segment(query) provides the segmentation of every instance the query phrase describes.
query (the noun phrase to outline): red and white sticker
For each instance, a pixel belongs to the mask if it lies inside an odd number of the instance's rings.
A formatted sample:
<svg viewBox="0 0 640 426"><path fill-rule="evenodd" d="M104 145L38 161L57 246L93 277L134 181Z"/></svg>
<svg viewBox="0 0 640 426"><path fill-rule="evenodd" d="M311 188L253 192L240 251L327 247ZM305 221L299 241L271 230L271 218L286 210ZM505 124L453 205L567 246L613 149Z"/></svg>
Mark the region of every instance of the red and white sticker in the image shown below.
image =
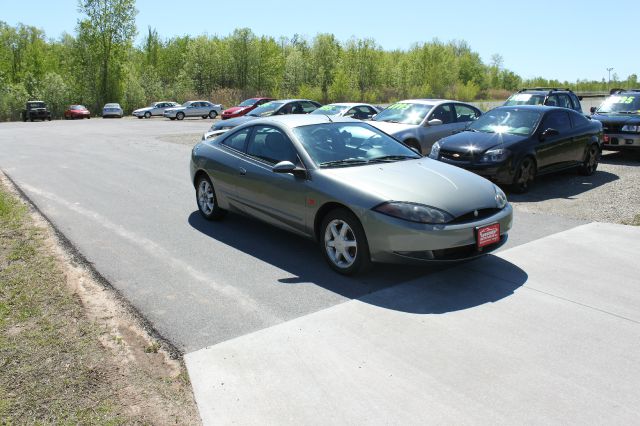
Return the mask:
<svg viewBox="0 0 640 426"><path fill-rule="evenodd" d="M500 241L500 224L498 223L493 224L477 228L476 231L477 243L477 247L479 248L496 243Z"/></svg>

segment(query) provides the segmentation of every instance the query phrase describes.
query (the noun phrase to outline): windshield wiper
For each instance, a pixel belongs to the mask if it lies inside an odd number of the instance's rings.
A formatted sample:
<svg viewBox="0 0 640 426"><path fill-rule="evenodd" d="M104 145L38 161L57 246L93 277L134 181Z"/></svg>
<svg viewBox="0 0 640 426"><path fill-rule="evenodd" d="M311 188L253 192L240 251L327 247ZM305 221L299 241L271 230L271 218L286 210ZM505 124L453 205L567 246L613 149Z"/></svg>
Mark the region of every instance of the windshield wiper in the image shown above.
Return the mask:
<svg viewBox="0 0 640 426"><path fill-rule="evenodd" d="M347 159L331 161L326 161L319 164L322 167L340 166L345 165L364 164L368 163L368 160L362 159L353 158L349 158Z"/></svg>
<svg viewBox="0 0 640 426"><path fill-rule="evenodd" d="M623 114L638 114L638 112L636 111L618 111L618 113Z"/></svg>
<svg viewBox="0 0 640 426"><path fill-rule="evenodd" d="M385 155L387 156L383 156L372 158L368 161L371 162L390 162L406 160L411 159L417 159L421 157L419 157L406 155Z"/></svg>

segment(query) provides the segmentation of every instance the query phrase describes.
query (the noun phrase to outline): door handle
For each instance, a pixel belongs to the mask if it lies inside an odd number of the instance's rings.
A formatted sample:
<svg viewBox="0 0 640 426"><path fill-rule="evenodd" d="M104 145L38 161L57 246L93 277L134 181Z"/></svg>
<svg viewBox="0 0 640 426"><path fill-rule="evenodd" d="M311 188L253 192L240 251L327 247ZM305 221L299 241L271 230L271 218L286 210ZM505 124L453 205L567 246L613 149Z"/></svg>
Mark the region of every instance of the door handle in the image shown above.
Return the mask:
<svg viewBox="0 0 640 426"><path fill-rule="evenodd" d="M239 174L244 176L245 174L246 176L246 171L247 173L246 169L245 169L242 167L240 167L239 170Z"/></svg>

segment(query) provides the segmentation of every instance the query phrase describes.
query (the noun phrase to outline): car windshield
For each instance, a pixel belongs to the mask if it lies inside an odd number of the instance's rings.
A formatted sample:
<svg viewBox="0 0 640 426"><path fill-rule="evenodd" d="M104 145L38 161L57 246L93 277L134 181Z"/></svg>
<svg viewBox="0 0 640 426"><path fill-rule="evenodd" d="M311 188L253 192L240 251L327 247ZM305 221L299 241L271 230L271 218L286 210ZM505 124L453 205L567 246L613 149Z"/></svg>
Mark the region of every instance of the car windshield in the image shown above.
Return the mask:
<svg viewBox="0 0 640 426"><path fill-rule="evenodd" d="M115 103L109 103L111 104L107 104L106 103L105 108L120 108L120 105Z"/></svg>
<svg viewBox="0 0 640 426"><path fill-rule="evenodd" d="M421 158L418 154L401 143L368 124L362 123L349 123L333 122L297 127L293 130L298 139L314 162L321 167L347 167L379 162L390 162Z"/></svg>
<svg viewBox="0 0 640 426"><path fill-rule="evenodd" d="M273 115L284 103L278 102L269 102L262 105L249 113L248 115L253 116L260 117L264 117Z"/></svg>
<svg viewBox="0 0 640 426"><path fill-rule="evenodd" d="M525 93L518 93L511 96L504 104L504 106L530 105L542 105L544 101L545 96L544 95Z"/></svg>
<svg viewBox="0 0 640 426"><path fill-rule="evenodd" d="M188 101L183 104L180 106L187 107L193 103L193 101Z"/></svg>
<svg viewBox="0 0 640 426"><path fill-rule="evenodd" d="M528 135L532 134L541 118L541 113L537 111L531 111L519 109L514 109L510 108L506 109L497 108L488 112L481 116L468 127L469 130L490 133L505 133L519 135Z"/></svg>
<svg viewBox="0 0 640 426"><path fill-rule="evenodd" d="M374 117L374 121L380 121L416 125L420 124L424 119L433 106L434 105L402 102L393 104L379 113Z"/></svg>
<svg viewBox="0 0 640 426"><path fill-rule="evenodd" d="M248 99L239 104L240 107L247 107L252 106L259 100L255 98L250 98L252 99Z"/></svg>
<svg viewBox="0 0 640 426"><path fill-rule="evenodd" d="M343 111L349 107L342 105L328 104L330 105L325 105L311 112L311 114L333 115L337 115L341 113Z"/></svg>
<svg viewBox="0 0 640 426"><path fill-rule="evenodd" d="M640 114L640 94L634 95L621 94L611 96L605 100L603 104L598 108L597 112L602 113L611 113L634 114Z"/></svg>
<svg viewBox="0 0 640 426"><path fill-rule="evenodd" d="M35 102L27 104L29 109L41 108L45 108L45 104L42 102Z"/></svg>
<svg viewBox="0 0 640 426"><path fill-rule="evenodd" d="M72 105L70 109L73 110L86 110L86 107L82 105Z"/></svg>

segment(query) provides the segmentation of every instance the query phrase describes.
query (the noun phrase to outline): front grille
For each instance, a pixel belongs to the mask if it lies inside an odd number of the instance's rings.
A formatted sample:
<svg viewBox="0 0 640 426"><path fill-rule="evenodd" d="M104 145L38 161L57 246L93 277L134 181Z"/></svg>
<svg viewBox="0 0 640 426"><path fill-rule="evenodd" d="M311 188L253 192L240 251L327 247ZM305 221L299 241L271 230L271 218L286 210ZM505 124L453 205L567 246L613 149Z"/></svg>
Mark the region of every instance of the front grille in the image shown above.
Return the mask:
<svg viewBox="0 0 640 426"><path fill-rule="evenodd" d="M498 208L486 208L484 209L480 209L472 211L457 217L452 221L448 222L448 224L457 224L472 221L482 220L486 218L490 217L496 214L502 210Z"/></svg>
<svg viewBox="0 0 640 426"><path fill-rule="evenodd" d="M458 152L460 151L455 151L445 150L441 149L439 154L441 158L451 161L469 162L473 161L473 153L466 151Z"/></svg>
<svg viewBox="0 0 640 426"><path fill-rule="evenodd" d="M623 126L624 125L619 124L609 123L603 123L603 129L604 133L620 133Z"/></svg>

